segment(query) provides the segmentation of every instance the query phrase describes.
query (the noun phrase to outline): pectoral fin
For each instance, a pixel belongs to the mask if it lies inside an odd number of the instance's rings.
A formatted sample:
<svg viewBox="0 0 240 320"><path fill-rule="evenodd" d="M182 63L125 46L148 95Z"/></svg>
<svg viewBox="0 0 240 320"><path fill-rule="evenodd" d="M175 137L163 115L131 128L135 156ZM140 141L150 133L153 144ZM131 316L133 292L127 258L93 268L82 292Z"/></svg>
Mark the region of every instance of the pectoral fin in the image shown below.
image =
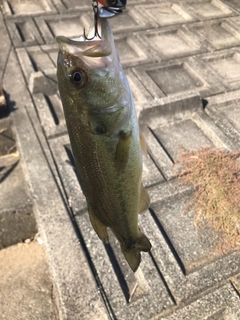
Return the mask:
<svg viewBox="0 0 240 320"><path fill-rule="evenodd" d="M129 158L129 152L131 140L132 135L131 134L127 134L122 131L122 132L119 133L119 141L116 148L115 158L115 162L116 166L119 170L123 170L125 168Z"/></svg>
<svg viewBox="0 0 240 320"><path fill-rule="evenodd" d="M97 217L93 211L90 205L88 205L88 209L89 215L90 220L93 227L98 236L103 242L107 243L109 242L108 231L107 233L107 228Z"/></svg>
<svg viewBox="0 0 240 320"><path fill-rule="evenodd" d="M146 190L143 186L143 184L141 184L141 193L140 198L138 211L139 213L140 214L144 212L149 208L150 204L150 199L147 191Z"/></svg>

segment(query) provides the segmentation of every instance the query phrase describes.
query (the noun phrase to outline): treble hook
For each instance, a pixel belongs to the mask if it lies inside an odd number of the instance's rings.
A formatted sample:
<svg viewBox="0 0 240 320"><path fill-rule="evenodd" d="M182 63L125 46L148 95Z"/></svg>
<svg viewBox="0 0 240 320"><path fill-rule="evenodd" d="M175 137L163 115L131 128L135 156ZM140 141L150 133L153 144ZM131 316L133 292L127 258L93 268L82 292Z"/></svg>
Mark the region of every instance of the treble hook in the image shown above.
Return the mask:
<svg viewBox="0 0 240 320"><path fill-rule="evenodd" d="M96 37L99 37L101 40L101 37L98 31L98 17L99 15L98 2L94 0L92 0L92 4L94 15L94 33L93 37L89 38L86 36L85 27L84 30L84 38L87 40L92 40Z"/></svg>

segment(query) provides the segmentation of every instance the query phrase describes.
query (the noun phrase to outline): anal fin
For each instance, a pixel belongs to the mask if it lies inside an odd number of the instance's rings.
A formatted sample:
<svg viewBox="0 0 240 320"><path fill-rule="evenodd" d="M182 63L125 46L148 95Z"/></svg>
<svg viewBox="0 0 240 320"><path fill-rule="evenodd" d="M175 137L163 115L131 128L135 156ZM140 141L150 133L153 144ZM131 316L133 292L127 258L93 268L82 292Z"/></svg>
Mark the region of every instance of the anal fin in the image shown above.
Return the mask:
<svg viewBox="0 0 240 320"><path fill-rule="evenodd" d="M140 231L140 236L136 242L136 244L135 244L137 248L138 248L142 251L146 252L150 251L152 246L148 238L141 232Z"/></svg>
<svg viewBox="0 0 240 320"><path fill-rule="evenodd" d="M98 218L95 214L90 205L88 205L88 209L89 215L90 220L93 227L98 236L103 242L108 243L109 241L108 233L107 228Z"/></svg>
<svg viewBox="0 0 240 320"><path fill-rule="evenodd" d="M150 204L150 199L148 193L145 188L144 189L142 182L141 184L141 191L139 205L138 211L139 213L140 214L144 212L149 208Z"/></svg>

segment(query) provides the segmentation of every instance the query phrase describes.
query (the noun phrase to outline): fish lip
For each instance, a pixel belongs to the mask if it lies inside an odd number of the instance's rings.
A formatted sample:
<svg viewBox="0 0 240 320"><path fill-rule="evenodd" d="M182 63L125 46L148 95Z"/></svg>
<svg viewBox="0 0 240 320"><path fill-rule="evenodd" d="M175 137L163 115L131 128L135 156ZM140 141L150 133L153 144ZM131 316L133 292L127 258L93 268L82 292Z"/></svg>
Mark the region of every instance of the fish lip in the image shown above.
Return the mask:
<svg viewBox="0 0 240 320"><path fill-rule="evenodd" d="M95 36L91 41L82 36L75 38L70 38L60 35L55 37L61 51L65 51L73 53L80 52L85 56L94 57L100 57L109 56L112 52L112 48L113 38L108 21L105 19L99 18L100 24L99 28L100 32L101 38Z"/></svg>

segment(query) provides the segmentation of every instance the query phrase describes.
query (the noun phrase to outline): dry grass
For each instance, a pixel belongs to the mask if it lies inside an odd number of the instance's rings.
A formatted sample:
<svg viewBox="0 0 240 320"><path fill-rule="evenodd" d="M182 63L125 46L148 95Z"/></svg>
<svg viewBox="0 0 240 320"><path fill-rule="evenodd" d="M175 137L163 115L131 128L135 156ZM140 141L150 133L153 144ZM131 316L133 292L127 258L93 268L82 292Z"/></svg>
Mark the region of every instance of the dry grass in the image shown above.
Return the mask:
<svg viewBox="0 0 240 320"><path fill-rule="evenodd" d="M217 249L222 252L226 252L230 250L240 248L240 152L231 153L217 149L203 148L197 151L188 151L184 150L177 162L178 165L181 169L177 176L181 178L181 183L186 184L192 184L195 190L193 200L187 208L188 211L191 207L195 212L195 224L197 228L206 226L206 224L210 224L222 237Z"/></svg>

